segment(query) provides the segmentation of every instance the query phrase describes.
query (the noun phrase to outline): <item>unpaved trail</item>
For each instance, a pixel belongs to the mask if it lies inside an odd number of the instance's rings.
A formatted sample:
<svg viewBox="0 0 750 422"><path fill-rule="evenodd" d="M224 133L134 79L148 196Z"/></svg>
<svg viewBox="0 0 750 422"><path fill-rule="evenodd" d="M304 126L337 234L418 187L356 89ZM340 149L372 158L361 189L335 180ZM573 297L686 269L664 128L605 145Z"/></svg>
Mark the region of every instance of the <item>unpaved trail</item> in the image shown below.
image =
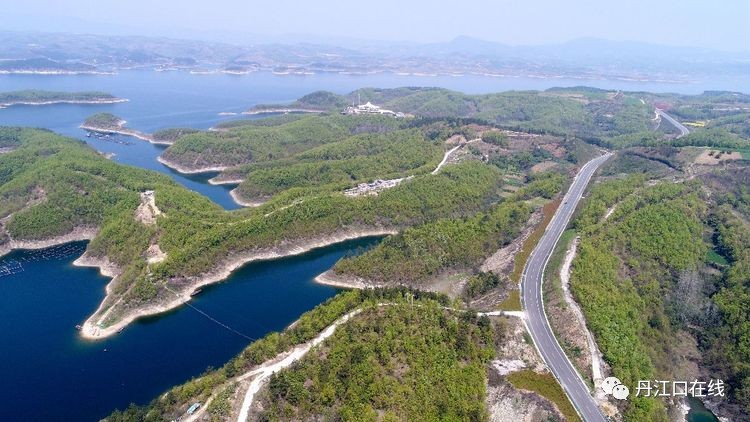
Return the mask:
<svg viewBox="0 0 750 422"><path fill-rule="evenodd" d="M257 376L252 380L244 397L237 420L239 422L246 422L251 405L255 396L260 389L263 383L274 373L289 366L303 357L314 347L322 342L333 334L338 326L344 323L354 316L361 312L361 307L343 316L337 320L323 331L315 338L301 345L296 346L292 351L282 354L283 358L270 361L263 364L258 368L245 374L238 379L242 380L255 375Z"/></svg>
<svg viewBox="0 0 750 422"><path fill-rule="evenodd" d="M592 373L593 380L596 385L603 380L601 359L599 351L595 341L591 333L587 328L585 318L580 308L573 298L569 287L571 270L571 266L576 254L579 238L576 237L567 251L560 269L560 278L565 300L573 311L586 334L589 350L591 355Z"/></svg>
<svg viewBox="0 0 750 422"><path fill-rule="evenodd" d="M437 175L440 170L447 162L451 154L457 150L462 146L460 145L457 146L449 150L445 153L443 158L441 162L438 165L431 173L433 175Z"/></svg>
<svg viewBox="0 0 750 422"><path fill-rule="evenodd" d="M337 328L366 309L360 307L346 314L335 321L314 338L305 343L295 346L292 350L284 352L245 373L227 381L224 385L228 383L239 382L252 378L243 398L242 404L236 422L245 422L248 418L251 407L256 395L271 375L290 366L302 358L314 347L320 344L334 334ZM182 420L188 422L198 420L210 403L215 397L217 393L213 393L196 412ZM499 311L495 312L476 313L480 316L512 316L521 318L525 317L522 312L508 312ZM465 312L464 310L447 307L443 307L446 311ZM375 305L381 307L394 305L394 303L386 302Z"/></svg>

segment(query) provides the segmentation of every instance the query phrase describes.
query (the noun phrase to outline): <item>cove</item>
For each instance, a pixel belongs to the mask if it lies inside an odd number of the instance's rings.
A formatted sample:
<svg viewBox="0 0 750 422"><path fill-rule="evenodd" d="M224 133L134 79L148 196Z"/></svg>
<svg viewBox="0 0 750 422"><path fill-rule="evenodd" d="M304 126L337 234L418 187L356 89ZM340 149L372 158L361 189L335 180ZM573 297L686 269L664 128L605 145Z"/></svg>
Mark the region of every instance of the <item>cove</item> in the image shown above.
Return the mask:
<svg viewBox="0 0 750 422"><path fill-rule="evenodd" d="M249 344L249 340L223 327L190 307L184 306L168 313L136 321L119 334L106 340L94 342L82 340L75 328L97 307L109 279L99 275L96 269L76 267L71 262L85 250L85 241L38 251L15 251L0 259L0 273L4 265L16 269L13 274L0 277L0 328L4 338L0 351L0 420L96 421L118 408L123 409L130 403L145 404L171 387L200 374L208 367L220 367ZM304 313L335 294L337 289L315 283L313 279L345 255L360 253L376 244L380 238L364 238L317 249L302 255L247 264L221 283L205 287L190 303L213 318L250 338L259 338L272 331L282 330Z"/></svg>
<svg viewBox="0 0 750 422"><path fill-rule="evenodd" d="M705 406L699 399L692 397L688 397L687 401L689 409L686 419L687 422L717 422L718 418L708 409Z"/></svg>

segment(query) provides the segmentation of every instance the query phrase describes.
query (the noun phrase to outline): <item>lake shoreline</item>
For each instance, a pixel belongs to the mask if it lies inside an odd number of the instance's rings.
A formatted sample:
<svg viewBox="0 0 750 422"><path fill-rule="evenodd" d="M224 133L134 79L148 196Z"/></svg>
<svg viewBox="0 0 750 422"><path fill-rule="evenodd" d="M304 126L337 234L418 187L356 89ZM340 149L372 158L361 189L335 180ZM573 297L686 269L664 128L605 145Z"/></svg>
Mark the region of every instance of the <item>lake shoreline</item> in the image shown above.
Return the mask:
<svg viewBox="0 0 750 422"><path fill-rule="evenodd" d="M181 165L168 160L159 155L156 159L158 162L179 173L188 175L195 174L201 174L217 172L222 172L230 167L207 167L195 169L189 169ZM265 202L251 201L243 199L237 191L237 188L231 189L229 195L235 203L243 207L257 207L263 204ZM244 180L217 181L216 178L221 176L217 176L208 180L208 184L213 185L232 185L241 183Z"/></svg>
<svg viewBox="0 0 750 422"><path fill-rule="evenodd" d="M382 285L361 277L350 275L338 274L333 271L333 268L315 277L314 281L317 283L338 288L351 289L362 289L382 287Z"/></svg>
<svg viewBox="0 0 750 422"><path fill-rule="evenodd" d="M62 104L94 105L112 104L128 102L128 99L120 98L114 98L112 99L79 100L58 100L36 101L15 101L4 103L0 103L0 109L21 105L30 106L38 106Z"/></svg>
<svg viewBox="0 0 750 422"><path fill-rule="evenodd" d="M45 239L33 240L15 240L11 238L8 242L0 246L0 258L16 250L38 250L73 242L80 241L85 241L92 240L98 232L98 228L88 227L76 227L69 233Z"/></svg>
<svg viewBox="0 0 750 422"><path fill-rule="evenodd" d="M133 137L157 145L172 145L173 141L162 141L154 139L152 135L131 129L122 128L123 121L119 128L102 127L83 124L79 126L82 129L92 132L103 134L116 134Z"/></svg>
<svg viewBox="0 0 750 422"><path fill-rule="evenodd" d="M241 112L242 115L250 115L277 114L292 114L296 113L301 114L311 114L315 113L319 114L328 112L328 110L322 110L310 109L298 108L281 107L277 108L267 108L255 109Z"/></svg>
<svg viewBox="0 0 750 422"><path fill-rule="evenodd" d="M347 241L370 237L384 236L395 233L394 229L373 228L371 229L360 229L342 230L336 233L293 242L285 242L275 247L238 253L232 255L209 271L200 276L189 279L186 286L179 291L168 289L176 296L171 300L158 304L153 304L143 308L137 308L128 312L115 323L106 327L102 327L98 325L103 317L118 303L116 299L113 303L110 292L111 286L116 280L115 276L107 287L107 295L102 301L97 311L86 320L80 332L81 337L90 340L99 340L107 338L121 331L132 322L140 318L164 313L172 310L189 301L193 293L202 287L224 281L236 270L251 262L271 260L304 254L312 250L329 246ZM98 266L96 260L91 260L92 266Z"/></svg>
<svg viewBox="0 0 750 422"><path fill-rule="evenodd" d="M241 197L238 191L238 187L230 191L230 195L233 200L238 204L244 207L258 207L264 204L266 201L258 201L246 200Z"/></svg>
<svg viewBox="0 0 750 422"><path fill-rule="evenodd" d="M157 157L157 161L166 166L180 173L185 174L197 174L217 172L221 172L229 168L229 166L197 167L199 168L188 168L182 165L169 160L160 155Z"/></svg>
<svg viewBox="0 0 750 422"><path fill-rule="evenodd" d="M208 180L208 183L212 185L237 185L243 182L245 180L241 178L233 179L226 179L224 180L220 179L220 176L216 176Z"/></svg>

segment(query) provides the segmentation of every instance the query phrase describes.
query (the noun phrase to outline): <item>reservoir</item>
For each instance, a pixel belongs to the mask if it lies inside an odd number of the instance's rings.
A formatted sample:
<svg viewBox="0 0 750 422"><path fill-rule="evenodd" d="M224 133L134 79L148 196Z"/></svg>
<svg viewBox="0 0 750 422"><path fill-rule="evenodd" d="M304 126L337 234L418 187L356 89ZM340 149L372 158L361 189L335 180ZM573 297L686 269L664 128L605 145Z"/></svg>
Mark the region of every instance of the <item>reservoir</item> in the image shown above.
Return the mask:
<svg viewBox="0 0 750 422"><path fill-rule="evenodd" d="M47 128L65 135L83 139L102 152L115 153L115 161L167 173L184 186L207 196L229 210L240 207L228 195L233 186L213 186L205 182L213 175L180 175L155 160L165 147L125 137L118 138L131 144L127 145L85 137L85 132L77 127L89 116L98 112L111 112L126 120L128 127L148 133L171 127L189 127L206 129L222 121L241 118L241 115L219 115L219 113L239 113L261 103L287 103L316 90L328 90L342 95L363 87L390 88L408 86L436 86L473 94L489 93L510 90L546 89L551 87L584 85L608 89L696 94L706 89L728 89L750 91L750 79L727 81L716 80L680 83L615 80L514 77L496 77L472 75L460 76L420 76L385 73L366 75L345 75L332 73L301 76L283 75L261 72L244 75L211 74L196 75L185 72L161 72L139 70L121 72L115 75L0 75L0 91L39 89L58 91L102 91L131 100L127 103L96 105L15 106L0 110L0 125L15 125Z"/></svg>
<svg viewBox="0 0 750 422"><path fill-rule="evenodd" d="M198 375L210 366L219 367L243 349L250 340L219 325L194 309L184 306L168 313L138 321L130 325L121 333L105 340L94 342L82 340L74 326L82 323L96 308L104 295L104 287L109 280L92 268L74 267L71 262L85 249L85 241L38 251L15 251L0 259L0 270L5 265L17 269L13 275L0 276L0 332L4 333L0 353L0 420L94 421L107 415L116 408L124 409L131 402L145 404L172 386ZM313 278L328 269L341 257L374 245L378 239L368 238L338 244L293 257L248 264L231 275L225 282L206 287L190 302L194 307L245 336L256 339L272 331L282 330L304 313L335 294L337 290L314 282Z"/></svg>
<svg viewBox="0 0 750 422"><path fill-rule="evenodd" d="M237 332L230 331L190 307L180 307L172 312L133 323L120 334L99 342L82 341L75 329L99 306L108 279L99 275L96 269L74 267L71 262L83 252L86 243L80 242L40 251L16 251L0 259L0 328L4 337L0 349L0 420L94 421L132 402L145 404L170 387L202 373L207 367L221 366L254 339L287 326L303 313L337 293L335 289L313 283L313 278L331 267L342 256L359 252L379 241L372 238L341 243L298 256L245 265L224 282L206 288L190 302L199 310ZM344 94L361 87L438 86L474 94L516 89L544 89L555 86L589 85L604 88L666 92L696 93L708 88L698 84L644 83L625 81L479 77L374 75L361 76L330 74L303 76L282 76L265 73L245 75L194 75L184 72L125 71L115 75L0 75L0 91L35 89L63 91L103 91L131 100L127 103L103 105L16 106L0 110L0 125L40 127L83 140L101 152L114 153L117 162L163 172L188 188L201 193L227 209L239 208L228 194L233 186L213 186L206 182L212 175L181 175L155 161L165 148L127 137L118 137L119 143L88 137L78 126L91 114L108 111L125 119L128 127L148 133L171 127L208 128L220 122L242 117L218 113L238 113L256 104L288 102L318 89Z"/></svg>

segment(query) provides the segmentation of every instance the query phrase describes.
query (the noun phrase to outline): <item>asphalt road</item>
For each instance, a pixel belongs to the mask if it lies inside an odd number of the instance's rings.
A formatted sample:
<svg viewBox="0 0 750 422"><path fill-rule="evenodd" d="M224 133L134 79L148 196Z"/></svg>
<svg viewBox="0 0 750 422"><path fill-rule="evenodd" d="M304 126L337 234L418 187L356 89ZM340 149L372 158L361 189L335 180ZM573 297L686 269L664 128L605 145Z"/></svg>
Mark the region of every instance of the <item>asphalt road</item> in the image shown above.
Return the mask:
<svg viewBox="0 0 750 422"><path fill-rule="evenodd" d="M608 153L586 163L580 170L542 237L528 259L522 275L522 289L523 301L526 312L526 323L535 345L545 362L559 382L584 421L591 422L606 421L588 388L567 357L555 338L544 311L542 296L542 284L544 269L561 235L565 229L583 193L593 174L612 154Z"/></svg>
<svg viewBox="0 0 750 422"><path fill-rule="evenodd" d="M674 126L681 132L678 138L689 134L689 129L680 123L675 119L662 110L657 108L655 111L660 116L668 121Z"/></svg>

